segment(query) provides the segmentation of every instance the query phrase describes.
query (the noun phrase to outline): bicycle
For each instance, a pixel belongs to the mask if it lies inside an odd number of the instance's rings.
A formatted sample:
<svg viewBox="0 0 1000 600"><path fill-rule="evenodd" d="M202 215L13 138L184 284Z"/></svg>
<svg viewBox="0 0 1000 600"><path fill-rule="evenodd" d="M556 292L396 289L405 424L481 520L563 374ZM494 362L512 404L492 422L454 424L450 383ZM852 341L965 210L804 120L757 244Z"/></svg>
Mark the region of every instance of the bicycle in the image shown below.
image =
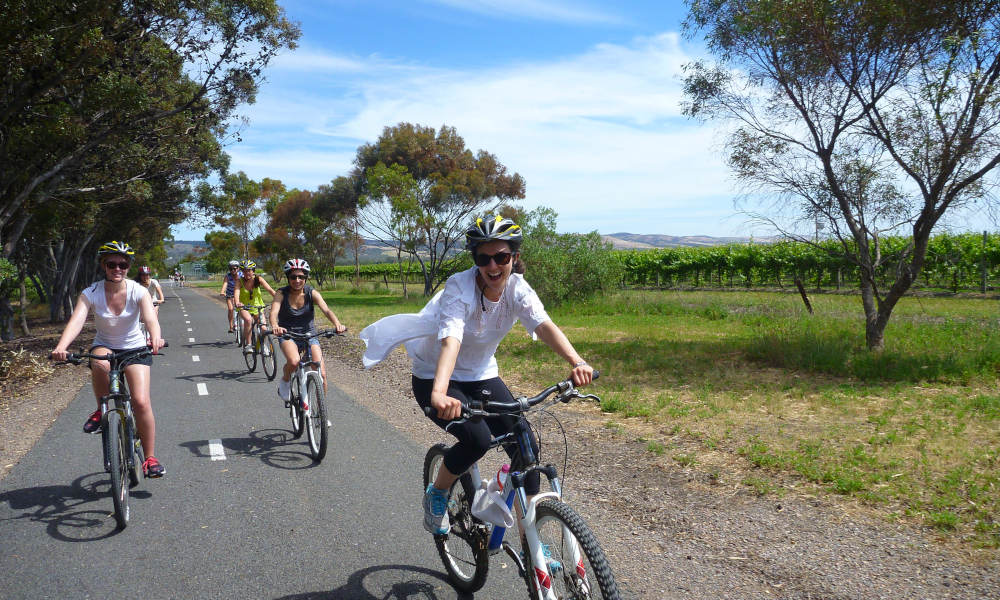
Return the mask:
<svg viewBox="0 0 1000 600"><path fill-rule="evenodd" d="M242 327L240 323L239 310L234 304L232 311L232 320L234 327L232 331L235 335L235 342L238 347L242 348L243 344L243 338Z"/></svg>
<svg viewBox="0 0 1000 600"><path fill-rule="evenodd" d="M313 337L323 336L329 338L339 334L334 330L328 329L313 335L286 331L280 338L306 342L306 348L300 352L300 360L290 379L290 398L284 405L289 408L294 440L300 438L304 430L306 432L312 457L318 462L322 461L327 451L329 426L326 411L322 377L318 369L319 363L312 360L311 344L307 341ZM305 398L305 407L302 406Z"/></svg>
<svg viewBox="0 0 1000 600"><path fill-rule="evenodd" d="M130 516L129 496L131 487L137 486L144 477L142 466L145 460L142 444L137 434L136 424L131 405L131 397L124 371L125 367L132 362L153 354L149 348L138 348L101 355L89 353L69 353L65 362L79 365L86 359L108 360L110 364L109 379L109 394L100 398L102 448L105 471L110 473L115 518L119 529L123 529L127 526Z"/></svg>
<svg viewBox="0 0 1000 600"><path fill-rule="evenodd" d="M485 486L476 463L457 479L449 492L448 514L452 528L448 534L433 536L451 583L461 592L472 593L482 588L488 575L490 556L504 550L513 560L520 576L527 584L529 598L534 600L593 599L620 599L619 590L604 553L587 524L562 498L562 489L555 465L541 466L531 444L531 429L524 418L518 418L512 431L492 440L490 448L516 446L524 464L499 475L508 512L517 501L521 553L503 538L507 527L492 524L473 514L472 506L477 491ZM567 403L574 398L600 399L592 394L582 395L569 380L552 386L530 398L522 396L511 402L491 401L487 395L481 408L463 406L463 420L507 416L522 416L553 394L557 394L549 404L534 410L542 410L557 403ZM449 447L443 442L430 447L425 457L423 473L424 488L434 481ZM546 475L552 491L540 493L529 499L524 487L527 474L533 472ZM425 407L424 412L429 415L436 413L432 407Z"/></svg>
<svg viewBox="0 0 1000 600"><path fill-rule="evenodd" d="M148 329L146 327L145 322L140 319L140 328L143 334L146 343L148 346L150 342ZM164 301L160 301L152 300L154 308L162 304Z"/></svg>
<svg viewBox="0 0 1000 600"><path fill-rule="evenodd" d="M241 347L245 362L250 372L255 372L257 363L257 356L260 355L264 371L268 381L272 381L276 375L276 357L277 349L270 331L266 330L266 315L263 310L270 307L264 305L246 305L241 307L257 314L252 324L249 344L245 347ZM237 328L242 331L242 324L238 323ZM242 336L242 332L237 335Z"/></svg>

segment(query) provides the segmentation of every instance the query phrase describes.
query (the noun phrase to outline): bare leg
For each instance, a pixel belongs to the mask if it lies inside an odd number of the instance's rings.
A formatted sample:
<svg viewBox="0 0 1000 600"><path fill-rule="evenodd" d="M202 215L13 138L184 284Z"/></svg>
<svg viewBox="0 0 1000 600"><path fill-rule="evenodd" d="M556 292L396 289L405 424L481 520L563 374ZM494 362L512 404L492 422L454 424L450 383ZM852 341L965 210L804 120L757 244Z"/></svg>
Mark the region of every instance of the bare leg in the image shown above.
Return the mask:
<svg viewBox="0 0 1000 600"><path fill-rule="evenodd" d="M150 400L150 367L145 365L133 364L125 367L125 374L131 394L133 411L136 421L138 432L146 457L155 456L155 422Z"/></svg>

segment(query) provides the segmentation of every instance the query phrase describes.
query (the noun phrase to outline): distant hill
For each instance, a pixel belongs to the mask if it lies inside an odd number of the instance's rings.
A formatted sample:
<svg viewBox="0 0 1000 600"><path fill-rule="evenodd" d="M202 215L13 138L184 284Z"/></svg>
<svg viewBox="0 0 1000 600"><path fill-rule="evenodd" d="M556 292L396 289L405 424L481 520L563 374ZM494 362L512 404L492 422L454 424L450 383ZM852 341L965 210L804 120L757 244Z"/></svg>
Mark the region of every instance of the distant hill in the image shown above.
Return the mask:
<svg viewBox="0 0 1000 600"><path fill-rule="evenodd" d="M607 241L611 242L616 249L632 249L678 247L698 247L724 245L724 244L749 242L751 238L743 237L684 236L676 236L652 234L635 234L622 232L601 236ZM764 242L772 240L766 239L756 239Z"/></svg>
<svg viewBox="0 0 1000 600"><path fill-rule="evenodd" d="M176 240L171 244L167 244L165 247L167 254L166 264L172 265L178 262L190 254L199 255L208 252L209 248L206 242L202 241L186 241Z"/></svg>

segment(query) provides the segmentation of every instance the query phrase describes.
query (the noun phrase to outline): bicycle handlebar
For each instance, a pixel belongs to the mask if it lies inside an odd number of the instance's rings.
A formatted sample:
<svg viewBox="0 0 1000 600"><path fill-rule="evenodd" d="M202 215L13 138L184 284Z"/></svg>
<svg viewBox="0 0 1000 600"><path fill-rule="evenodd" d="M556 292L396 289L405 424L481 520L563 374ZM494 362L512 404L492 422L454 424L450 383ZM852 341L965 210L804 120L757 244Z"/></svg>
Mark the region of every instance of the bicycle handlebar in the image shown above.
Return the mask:
<svg viewBox="0 0 1000 600"><path fill-rule="evenodd" d="M335 336L341 336L345 335L346 331L342 332L337 332L332 329L327 329L313 334L304 334L285 330L287 331L278 337L282 339L306 341L314 337L318 337L322 336L327 338Z"/></svg>
<svg viewBox="0 0 1000 600"><path fill-rule="evenodd" d="M67 359L60 364L71 363L75 365L81 364L83 360L88 358L92 359L125 362L131 360L139 359L154 355L149 347L124 350L102 355L93 354L88 352L84 353L67 353ZM169 343L165 340L162 347L168 347ZM163 356L157 352L156 356Z"/></svg>
<svg viewBox="0 0 1000 600"><path fill-rule="evenodd" d="M482 409L472 408L462 405L462 418L467 419L502 416L523 413L544 401L552 394L559 392L554 401L567 403L573 398L589 398L600 399L594 394L580 394L571 380L565 380L546 389L534 396L530 397L521 396L510 402L488 400L484 402ZM432 406L423 407L424 414L430 417L434 416L437 412ZM600 371L594 371L592 380L597 380L600 375Z"/></svg>

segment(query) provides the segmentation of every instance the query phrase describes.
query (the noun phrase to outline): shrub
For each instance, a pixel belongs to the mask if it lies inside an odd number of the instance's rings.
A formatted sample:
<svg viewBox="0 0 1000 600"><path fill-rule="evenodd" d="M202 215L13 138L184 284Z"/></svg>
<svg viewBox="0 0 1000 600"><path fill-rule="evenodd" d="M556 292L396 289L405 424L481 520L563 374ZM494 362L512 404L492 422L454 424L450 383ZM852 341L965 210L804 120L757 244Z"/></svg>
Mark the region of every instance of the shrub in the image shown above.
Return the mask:
<svg viewBox="0 0 1000 600"><path fill-rule="evenodd" d="M570 300L580 300L614 288L620 279L622 266L612 253L612 245L605 242L596 231L586 234L560 234L555 231L556 213L550 209L542 207L529 213L525 219L524 227L525 240L521 249L527 268L526 277L546 305L554 306Z"/></svg>

